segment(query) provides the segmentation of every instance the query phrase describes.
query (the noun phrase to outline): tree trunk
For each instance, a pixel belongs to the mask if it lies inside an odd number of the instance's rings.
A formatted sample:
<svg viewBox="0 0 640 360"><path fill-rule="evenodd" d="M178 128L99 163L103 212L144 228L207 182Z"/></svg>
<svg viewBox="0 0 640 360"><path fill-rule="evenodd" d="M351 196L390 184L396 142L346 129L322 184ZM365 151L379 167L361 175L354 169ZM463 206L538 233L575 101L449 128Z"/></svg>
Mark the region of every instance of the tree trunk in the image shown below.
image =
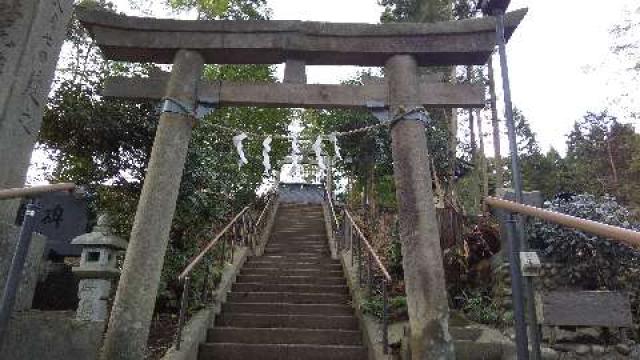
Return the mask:
<svg viewBox="0 0 640 360"><path fill-rule="evenodd" d="M500 126L498 117L497 104L494 69L493 68L492 57L490 57L488 64L489 81L490 101L492 117L493 136L494 154L494 160L496 172L496 189L503 187L504 184L503 165L501 154L500 133Z"/></svg>
<svg viewBox="0 0 640 360"><path fill-rule="evenodd" d="M617 170L613 157L611 145L611 140L609 136L607 136L607 141L606 139L607 146L607 150L610 164L612 171L614 187L614 190L617 190L618 182L618 175Z"/></svg>
<svg viewBox="0 0 640 360"><path fill-rule="evenodd" d="M470 143L471 149L471 154L472 162L475 167L477 160L477 150L476 135L474 125L474 120L473 109L469 108L468 110L469 118ZM473 71L473 66L466 66L467 78L467 83L472 84L474 80Z"/></svg>
<svg viewBox="0 0 640 360"><path fill-rule="evenodd" d="M481 109L476 109L476 116L478 124L477 129L478 127L479 144L480 148L479 155L480 168L482 181L482 199L486 198L489 194L488 185L488 176L487 163L485 154L484 141L484 137L481 113Z"/></svg>

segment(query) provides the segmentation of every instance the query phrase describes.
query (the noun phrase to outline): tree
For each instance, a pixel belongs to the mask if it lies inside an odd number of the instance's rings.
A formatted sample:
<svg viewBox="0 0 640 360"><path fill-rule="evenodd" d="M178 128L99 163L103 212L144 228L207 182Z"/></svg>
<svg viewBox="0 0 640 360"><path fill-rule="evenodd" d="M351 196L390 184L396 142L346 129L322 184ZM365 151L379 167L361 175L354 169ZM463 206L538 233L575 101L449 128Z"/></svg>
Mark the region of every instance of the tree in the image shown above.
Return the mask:
<svg viewBox="0 0 640 360"><path fill-rule="evenodd" d="M614 36L612 50L618 57L617 61L624 66L630 76L627 76L619 81L626 83L624 88L629 89L635 89L637 84L640 79L640 7L635 3L629 2L627 16L623 23L613 27L612 34ZM615 100L616 103L629 111L630 115L637 118L640 114L640 107L637 106L636 98L633 94L625 93L621 93Z"/></svg>
<svg viewBox="0 0 640 360"><path fill-rule="evenodd" d="M433 22L451 19L453 14L451 8L452 0L380 0L379 2L385 9L381 17L381 22Z"/></svg>
<svg viewBox="0 0 640 360"><path fill-rule="evenodd" d="M640 199L637 195L637 184L640 137L635 131L634 127L629 124L622 124L614 117L604 111L599 113L587 113L582 120L575 123L574 128L568 136L567 163L576 180L575 179L574 191L585 191L595 194L614 194L624 203L636 204L640 203Z"/></svg>
<svg viewBox="0 0 640 360"><path fill-rule="evenodd" d="M156 68L152 65L135 65L104 61L83 28L76 22L70 32L68 42L72 49L70 59L58 72L58 81L45 113L40 143L48 149L56 165L49 179L53 181L67 180L88 186L93 195L92 209L113 213L117 232L127 239L131 227L144 178L158 119L156 103L141 103L100 97L105 77L120 75L133 76ZM209 239L209 234L232 214L256 199L256 191L263 181L261 161L257 160L240 169L231 139L236 133L221 130L219 125L261 134L284 133L289 112L281 109L229 108L219 110L201 120L194 130L185 166L162 277L157 310L175 306L177 293L176 278L187 262ZM266 18L267 14L263 1L248 1L233 0L222 10L218 2L204 2L176 4L181 10L196 5L204 18ZM274 68L267 66L207 66L204 76L210 79L275 81ZM250 138L245 147L248 158L261 159L262 139ZM286 146L284 142L274 141L272 155L274 159L283 156ZM92 2L86 5L110 8L104 3ZM192 283L197 286L199 278Z"/></svg>
<svg viewBox="0 0 640 360"><path fill-rule="evenodd" d="M541 151L535 132L532 130L528 121L522 112L517 107L514 111L514 119L516 130L517 145L524 189L528 191L541 191L546 198L552 197L559 192L564 191L568 185L566 177L567 171L564 160L556 150L552 148L545 154Z"/></svg>

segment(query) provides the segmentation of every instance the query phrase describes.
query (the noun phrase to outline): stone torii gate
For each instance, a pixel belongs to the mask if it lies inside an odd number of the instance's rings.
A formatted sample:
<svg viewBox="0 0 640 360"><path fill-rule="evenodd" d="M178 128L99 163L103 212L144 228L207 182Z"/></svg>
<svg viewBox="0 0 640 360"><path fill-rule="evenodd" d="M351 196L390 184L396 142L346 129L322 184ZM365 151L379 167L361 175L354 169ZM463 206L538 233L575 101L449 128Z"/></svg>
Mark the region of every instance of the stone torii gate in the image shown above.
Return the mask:
<svg viewBox="0 0 640 360"><path fill-rule="evenodd" d="M105 90L109 96L165 100L165 110L161 116L110 320L102 355L104 359L142 359L146 343L187 149L195 119L192 115L199 104L238 106L242 105L284 107L341 108L384 108L390 111L389 117L399 119L391 128L394 170L399 208L404 270L410 322L412 358L417 359L454 359L453 342L448 331L448 307L438 229L433 198L424 124L410 114L419 107L484 108L484 90L466 85L422 84L418 75L418 66L485 64L495 47L495 20L491 18L429 24L340 24L292 21L188 21L130 17L97 11L80 10L79 17L108 59L135 62L173 63L171 76L157 76L147 79L114 79ZM278 64L287 63L285 84L208 82L200 80L204 64ZM360 86L306 84L305 65L339 65L384 66L385 83ZM505 19L508 39L526 13L526 9L508 14Z"/></svg>

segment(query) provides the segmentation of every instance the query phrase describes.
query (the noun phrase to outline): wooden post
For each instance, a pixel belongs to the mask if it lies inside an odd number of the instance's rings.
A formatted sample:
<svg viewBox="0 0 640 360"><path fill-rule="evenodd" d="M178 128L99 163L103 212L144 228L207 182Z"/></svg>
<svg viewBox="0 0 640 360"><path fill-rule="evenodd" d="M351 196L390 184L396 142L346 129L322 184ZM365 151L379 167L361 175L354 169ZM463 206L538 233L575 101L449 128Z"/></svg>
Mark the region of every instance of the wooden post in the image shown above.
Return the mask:
<svg viewBox="0 0 640 360"><path fill-rule="evenodd" d="M107 360L129 359L143 360L166 249L188 147L195 120L189 115L169 112L165 112L161 115L152 151L151 157L131 234L121 277L119 283L103 348L102 359ZM197 87L201 76L204 61L201 55L195 51L180 50L175 57L171 78L166 93L168 97L189 106L195 106L197 95Z"/></svg>
<svg viewBox="0 0 640 360"><path fill-rule="evenodd" d="M432 190L432 184L424 125L417 120L401 119L393 126L391 133L396 193L399 207L400 235L402 243L403 262L411 336L410 343L412 359L454 359L453 341L448 330L449 312L438 225ZM416 59L409 55L398 55L389 59L385 67L385 73L388 78L389 100L392 119L415 107L420 106L417 67Z"/></svg>

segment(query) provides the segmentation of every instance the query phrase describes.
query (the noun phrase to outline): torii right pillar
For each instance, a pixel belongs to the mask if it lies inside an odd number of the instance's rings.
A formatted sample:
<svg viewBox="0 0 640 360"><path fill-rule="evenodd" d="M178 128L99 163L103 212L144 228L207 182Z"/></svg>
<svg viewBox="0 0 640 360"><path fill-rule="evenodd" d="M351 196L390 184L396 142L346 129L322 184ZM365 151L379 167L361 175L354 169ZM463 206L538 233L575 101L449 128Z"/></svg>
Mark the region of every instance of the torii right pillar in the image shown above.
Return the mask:
<svg viewBox="0 0 640 360"><path fill-rule="evenodd" d="M404 276L409 314L411 358L423 360L444 360L455 359L453 340L448 331L449 310L438 224L432 189L432 180L425 128L420 121L403 118L395 123L391 130L394 173L398 206L403 260ZM409 55L395 55L386 62L385 70L388 86L388 96L391 113L390 117L394 119L410 110L421 106L419 99L419 80L417 63L414 57Z"/></svg>

